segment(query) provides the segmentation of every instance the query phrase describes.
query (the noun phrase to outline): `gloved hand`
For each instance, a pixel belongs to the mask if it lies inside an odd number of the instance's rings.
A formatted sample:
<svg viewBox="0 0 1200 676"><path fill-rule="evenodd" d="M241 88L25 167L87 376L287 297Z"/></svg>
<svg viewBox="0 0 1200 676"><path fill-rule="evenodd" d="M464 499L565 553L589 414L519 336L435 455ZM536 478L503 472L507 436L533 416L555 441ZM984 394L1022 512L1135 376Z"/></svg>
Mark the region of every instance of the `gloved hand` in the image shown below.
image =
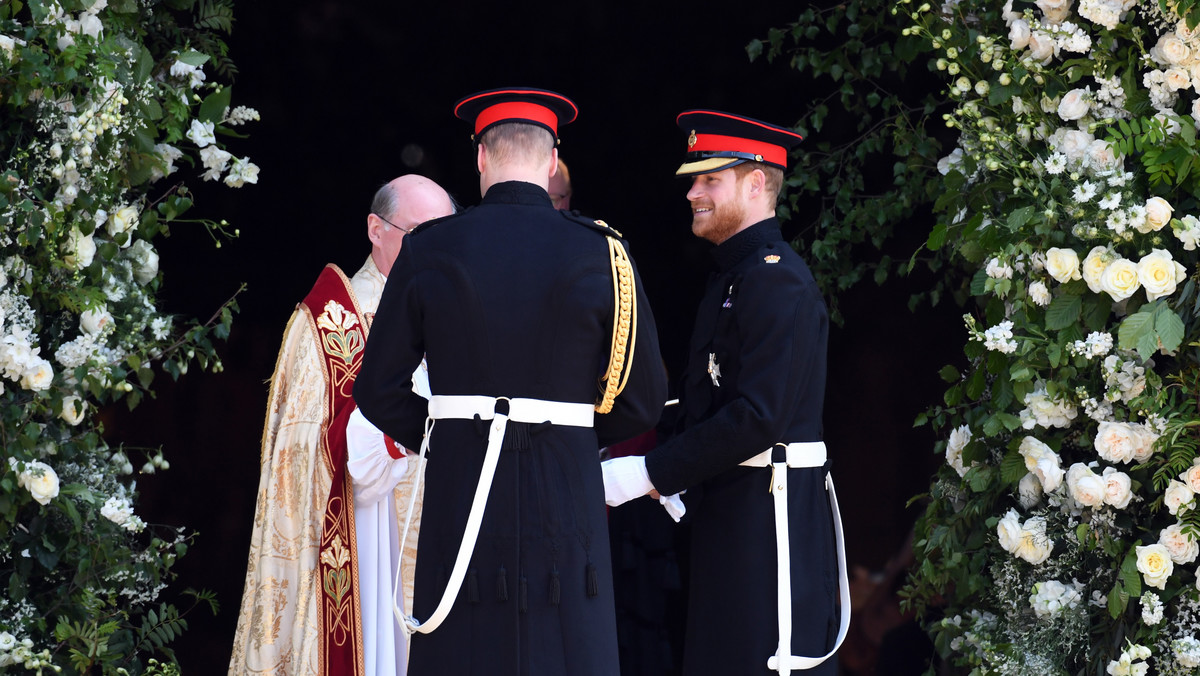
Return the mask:
<svg viewBox="0 0 1200 676"><path fill-rule="evenodd" d="M679 522L686 511L686 507L680 497L684 490L679 493L667 496L660 496L659 501L664 507L675 522Z"/></svg>
<svg viewBox="0 0 1200 676"><path fill-rule="evenodd" d="M654 489L647 472L644 457L638 456L626 456L608 460L601 463L605 492L606 505L617 506L635 498L645 495Z"/></svg>

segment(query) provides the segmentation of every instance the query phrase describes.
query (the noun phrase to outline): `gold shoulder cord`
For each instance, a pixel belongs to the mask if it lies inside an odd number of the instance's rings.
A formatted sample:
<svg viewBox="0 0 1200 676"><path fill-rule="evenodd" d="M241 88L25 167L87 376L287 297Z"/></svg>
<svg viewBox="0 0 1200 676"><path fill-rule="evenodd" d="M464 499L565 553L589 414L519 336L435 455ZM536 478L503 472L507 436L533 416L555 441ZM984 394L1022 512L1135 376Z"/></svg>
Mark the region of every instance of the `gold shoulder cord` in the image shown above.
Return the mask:
<svg viewBox="0 0 1200 676"><path fill-rule="evenodd" d="M613 276L614 300L614 319L609 366L604 376L600 378L602 397L595 407L596 412L602 414L610 412L616 398L625 387L630 373L636 343L637 307L633 270L627 252L615 237L607 237Z"/></svg>

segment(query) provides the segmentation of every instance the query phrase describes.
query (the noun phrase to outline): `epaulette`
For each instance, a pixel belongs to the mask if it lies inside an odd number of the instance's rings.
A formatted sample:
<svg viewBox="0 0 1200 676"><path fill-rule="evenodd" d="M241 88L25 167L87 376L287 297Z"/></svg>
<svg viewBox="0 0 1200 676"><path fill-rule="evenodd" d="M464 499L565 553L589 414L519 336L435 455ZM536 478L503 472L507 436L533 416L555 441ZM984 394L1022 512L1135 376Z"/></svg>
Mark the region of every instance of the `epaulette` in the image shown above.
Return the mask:
<svg viewBox="0 0 1200 676"><path fill-rule="evenodd" d="M429 220L419 224L408 233L409 236L418 234L448 219L451 219L464 213L472 207L468 207L468 208L458 212L441 217Z"/></svg>
<svg viewBox="0 0 1200 676"><path fill-rule="evenodd" d="M564 211L559 212L570 221L587 226L608 236L624 239L622 234L602 220L588 218L576 210Z"/></svg>

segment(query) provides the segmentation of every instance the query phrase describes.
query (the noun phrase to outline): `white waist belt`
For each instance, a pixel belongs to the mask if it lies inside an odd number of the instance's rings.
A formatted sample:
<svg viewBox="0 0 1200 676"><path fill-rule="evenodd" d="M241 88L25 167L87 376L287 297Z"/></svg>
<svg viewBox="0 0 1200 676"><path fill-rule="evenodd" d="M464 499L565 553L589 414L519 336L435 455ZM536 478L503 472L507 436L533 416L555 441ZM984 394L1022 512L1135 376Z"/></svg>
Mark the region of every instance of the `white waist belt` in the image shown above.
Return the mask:
<svg viewBox="0 0 1200 676"><path fill-rule="evenodd" d="M777 652L768 659L767 668L786 676L793 670L807 670L818 666L835 653L843 642L848 632L851 610L843 531L836 495L831 476L826 472L825 485L833 517L839 572L840 623L838 636L832 649L826 655L818 657L796 656L791 654L792 614L790 548L788 513L788 492L787 469L822 467L828 459L824 442L797 442L784 445L786 449L786 462L772 463L773 447L739 464L751 467L768 467L772 469L769 489L773 496L777 545L777 577L778 601L777 605L779 636Z"/></svg>
<svg viewBox="0 0 1200 676"><path fill-rule="evenodd" d="M400 573L403 567L398 567L394 583L393 610L395 617L407 633L430 633L442 623L450 611L461 587L477 538L507 425L508 420L533 424L547 422L558 425L592 428L594 419L594 405L589 403L558 402L526 398L513 398L470 395L433 395L430 399L425 431L420 448L420 458L425 458L435 421L441 419L481 419L493 421L489 428L488 443L479 479L456 560L442 597L430 618L422 623L406 613L398 600L401 587ZM403 553L419 488L419 483L413 487L399 550ZM498 401L507 401L509 414L496 413Z"/></svg>
<svg viewBox="0 0 1200 676"><path fill-rule="evenodd" d="M786 465L791 468L807 468L823 466L827 459L827 452L824 442L795 442L788 444L776 444L776 446L786 446ZM762 452L744 461L739 465L753 467L767 467L772 465L773 447Z"/></svg>

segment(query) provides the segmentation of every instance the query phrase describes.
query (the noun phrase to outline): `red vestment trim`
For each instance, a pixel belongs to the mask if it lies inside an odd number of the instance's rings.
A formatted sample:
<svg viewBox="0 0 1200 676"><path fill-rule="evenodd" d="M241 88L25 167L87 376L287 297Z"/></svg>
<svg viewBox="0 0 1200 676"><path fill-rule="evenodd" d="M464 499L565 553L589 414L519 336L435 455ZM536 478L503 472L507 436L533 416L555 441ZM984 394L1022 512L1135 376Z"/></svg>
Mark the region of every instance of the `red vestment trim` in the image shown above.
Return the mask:
<svg viewBox="0 0 1200 676"><path fill-rule="evenodd" d="M323 520L318 560L320 658L321 676L365 676L352 486L347 469L346 423L355 406L352 396L353 383L361 365L366 335L366 328L348 279L336 265L326 266L303 303L321 349L327 404L320 444L321 456L333 476Z"/></svg>

